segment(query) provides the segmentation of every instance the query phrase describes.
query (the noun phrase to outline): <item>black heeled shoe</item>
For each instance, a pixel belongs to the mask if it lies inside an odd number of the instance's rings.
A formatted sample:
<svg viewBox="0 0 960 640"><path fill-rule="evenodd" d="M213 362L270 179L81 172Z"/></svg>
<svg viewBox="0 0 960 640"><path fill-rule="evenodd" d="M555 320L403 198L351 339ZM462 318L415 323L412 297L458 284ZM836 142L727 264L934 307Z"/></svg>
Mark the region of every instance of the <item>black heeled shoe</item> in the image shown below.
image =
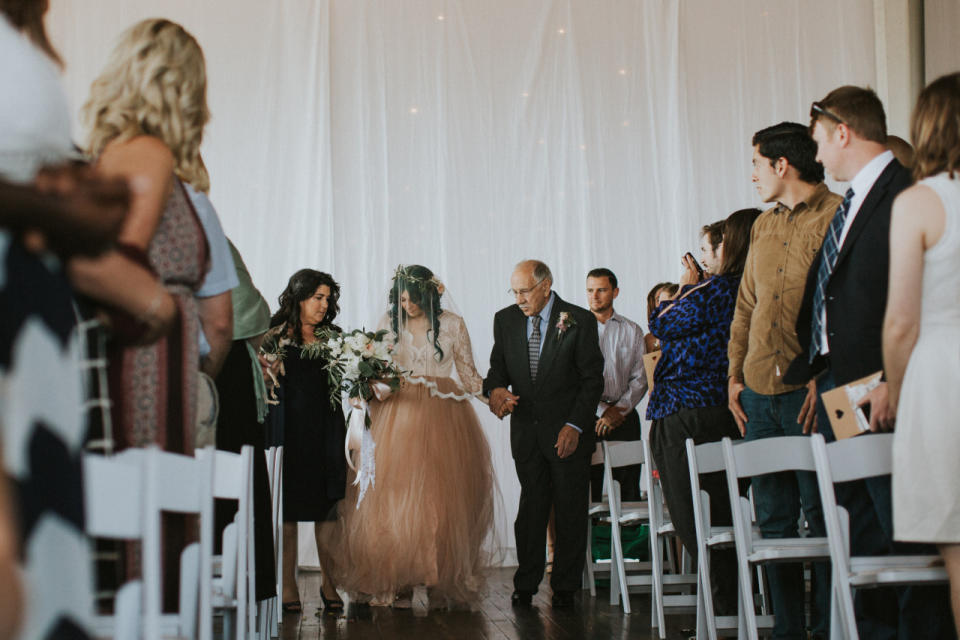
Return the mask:
<svg viewBox="0 0 960 640"><path fill-rule="evenodd" d="M323 594L323 590L321 586L320 596L324 606L323 609L324 612L332 615L342 613L344 610L344 601L338 597L335 599L329 599Z"/></svg>

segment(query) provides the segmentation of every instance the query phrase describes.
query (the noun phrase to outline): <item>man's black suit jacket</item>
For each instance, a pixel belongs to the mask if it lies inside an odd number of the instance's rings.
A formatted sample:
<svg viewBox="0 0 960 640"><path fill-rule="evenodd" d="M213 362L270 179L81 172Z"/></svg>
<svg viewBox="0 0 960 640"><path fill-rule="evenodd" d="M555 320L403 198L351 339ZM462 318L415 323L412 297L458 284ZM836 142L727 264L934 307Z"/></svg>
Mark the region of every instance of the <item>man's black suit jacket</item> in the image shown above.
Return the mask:
<svg viewBox="0 0 960 640"><path fill-rule="evenodd" d="M857 214L843 243L833 272L827 283L825 300L830 363L836 385L843 385L882 369L882 325L887 301L889 258L889 238L891 207L896 196L912 184L911 173L894 158L887 166L873 185ZM791 364L784 379L786 383L797 384L806 383L826 367L826 361L819 355L810 364L809 355L812 327L813 300L822 253L822 247L810 268L796 328L802 351Z"/></svg>
<svg viewBox="0 0 960 640"><path fill-rule="evenodd" d="M514 460L521 462L536 454L556 457L555 445L560 431L567 422L583 429L577 450L568 460L592 455L594 448L594 429L596 409L603 391L603 358L599 345L596 319L588 310L567 303L554 293L555 298L543 339L536 382L531 380L528 357L527 318L516 304L501 310L494 317L494 344L491 355L489 372L483 386L485 394L498 387L510 388L520 398L511 416L511 447ZM573 325L561 334L557 329L560 312L568 313Z"/></svg>

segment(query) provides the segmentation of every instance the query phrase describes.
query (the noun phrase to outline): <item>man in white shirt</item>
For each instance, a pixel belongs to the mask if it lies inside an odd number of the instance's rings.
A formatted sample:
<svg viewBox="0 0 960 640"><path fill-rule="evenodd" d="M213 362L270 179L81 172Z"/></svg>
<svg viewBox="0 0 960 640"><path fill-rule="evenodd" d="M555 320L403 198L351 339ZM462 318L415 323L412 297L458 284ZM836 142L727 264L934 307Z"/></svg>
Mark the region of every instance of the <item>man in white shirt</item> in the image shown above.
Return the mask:
<svg viewBox="0 0 960 640"><path fill-rule="evenodd" d="M887 133L883 105L871 89L844 85L811 106L811 133L818 146L817 158L834 179L851 184L830 225L809 272L796 330L803 352L792 362L784 380L788 384L804 384L815 377L818 395L816 427L828 441L835 439L822 400L822 393L883 369L881 331L887 298L890 216L893 199L913 182L910 174L886 147ZM858 590L855 602L859 635L863 638L930 638L953 637L947 587L905 587ZM936 553L931 547L894 543L889 475L836 486L837 501L849 511L851 522L850 551L852 555L883 555L893 553ZM894 417L888 405L886 385L884 381L861 402L868 405L872 430L892 430Z"/></svg>
<svg viewBox="0 0 960 640"><path fill-rule="evenodd" d="M639 325L616 312L612 304L619 294L617 276L608 268L596 268L587 273L586 288L588 306L597 321L600 348L604 358L604 389L597 410L597 419L594 427L597 437L608 440L639 440L641 436L640 418L636 409L646 392L648 386L643 364L645 349L643 331ZM639 500L639 465L614 470L615 479L621 482L622 500ZM592 475L594 490L599 491L599 475L595 466Z"/></svg>

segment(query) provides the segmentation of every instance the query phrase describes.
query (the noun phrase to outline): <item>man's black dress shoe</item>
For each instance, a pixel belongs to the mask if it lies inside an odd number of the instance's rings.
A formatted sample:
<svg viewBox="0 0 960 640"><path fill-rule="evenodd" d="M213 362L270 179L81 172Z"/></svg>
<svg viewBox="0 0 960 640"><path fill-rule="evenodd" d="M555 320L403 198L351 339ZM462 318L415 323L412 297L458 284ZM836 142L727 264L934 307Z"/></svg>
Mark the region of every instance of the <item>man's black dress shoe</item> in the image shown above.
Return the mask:
<svg viewBox="0 0 960 640"><path fill-rule="evenodd" d="M574 596L573 592L564 591L554 592L552 599L552 607L557 609L572 608L574 605Z"/></svg>
<svg viewBox="0 0 960 640"><path fill-rule="evenodd" d="M529 592L516 590L511 594L511 604L515 606L527 607L531 607L532 598L533 594Z"/></svg>

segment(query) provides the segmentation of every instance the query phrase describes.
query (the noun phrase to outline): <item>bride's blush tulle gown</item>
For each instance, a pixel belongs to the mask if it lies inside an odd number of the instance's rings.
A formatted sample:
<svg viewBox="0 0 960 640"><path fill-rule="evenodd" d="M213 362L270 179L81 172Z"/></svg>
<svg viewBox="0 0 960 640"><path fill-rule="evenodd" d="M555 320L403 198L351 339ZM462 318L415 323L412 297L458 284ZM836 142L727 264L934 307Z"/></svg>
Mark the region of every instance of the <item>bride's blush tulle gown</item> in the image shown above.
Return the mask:
<svg viewBox="0 0 960 640"><path fill-rule="evenodd" d="M382 401L371 401L371 435L376 444L375 456L376 480L357 505L358 488L350 484L332 532L330 550L334 557L337 584L349 591L390 603L395 595L419 584L429 587L431 606L447 602L461 604L473 602L482 588L485 562L484 541L493 524L493 474L489 447L471 401L481 390L482 380L475 367L469 336L462 318L446 310L439 317L439 354L425 327L418 331L414 322L400 329L395 339L394 361L408 374L403 387ZM390 328L386 318L380 328Z"/></svg>

